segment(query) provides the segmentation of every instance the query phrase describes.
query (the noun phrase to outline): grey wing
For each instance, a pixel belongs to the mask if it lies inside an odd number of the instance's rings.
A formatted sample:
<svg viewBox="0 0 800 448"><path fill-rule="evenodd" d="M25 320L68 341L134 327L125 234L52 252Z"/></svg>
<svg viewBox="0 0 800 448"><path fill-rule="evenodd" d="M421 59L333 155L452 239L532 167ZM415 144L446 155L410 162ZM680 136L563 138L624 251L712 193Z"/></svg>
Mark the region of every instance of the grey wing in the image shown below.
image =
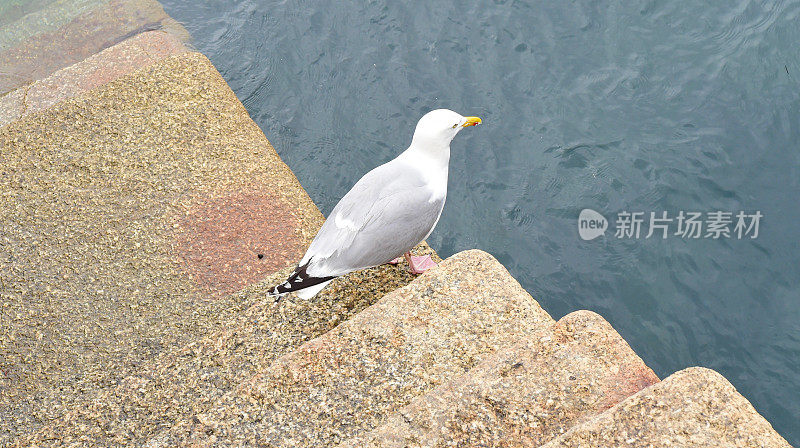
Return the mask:
<svg viewBox="0 0 800 448"><path fill-rule="evenodd" d="M340 201L331 213L309 248L300 265L309 263L308 272L315 276L336 276L355 270L383 264L411 249L428 235L436 223L444 205L444 198L431 201L432 193L418 172L404 169L400 166L393 166L391 162L373 170L363 177Z"/></svg>

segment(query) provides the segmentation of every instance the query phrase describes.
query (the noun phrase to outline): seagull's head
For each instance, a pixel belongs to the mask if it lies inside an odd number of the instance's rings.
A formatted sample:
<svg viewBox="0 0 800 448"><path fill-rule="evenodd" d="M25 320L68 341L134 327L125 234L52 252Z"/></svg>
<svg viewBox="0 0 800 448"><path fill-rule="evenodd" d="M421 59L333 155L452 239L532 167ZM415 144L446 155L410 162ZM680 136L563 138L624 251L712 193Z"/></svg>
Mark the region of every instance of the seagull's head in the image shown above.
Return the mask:
<svg viewBox="0 0 800 448"><path fill-rule="evenodd" d="M450 143L457 133L464 128L481 124L481 118L472 116L470 117L465 117L453 111L445 109L438 109L427 113L420 119L416 127L412 141L412 145L422 145L428 147L436 147L449 148Z"/></svg>

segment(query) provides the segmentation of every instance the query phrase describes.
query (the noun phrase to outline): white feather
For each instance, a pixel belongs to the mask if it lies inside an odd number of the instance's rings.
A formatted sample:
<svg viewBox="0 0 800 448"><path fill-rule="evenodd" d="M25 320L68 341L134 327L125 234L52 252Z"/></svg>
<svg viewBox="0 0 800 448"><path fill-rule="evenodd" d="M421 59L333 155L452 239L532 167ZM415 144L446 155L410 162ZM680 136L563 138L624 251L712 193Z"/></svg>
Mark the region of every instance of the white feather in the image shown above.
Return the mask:
<svg viewBox="0 0 800 448"><path fill-rule="evenodd" d="M466 122L466 118L452 111L441 109L426 114L418 123L410 147L396 158L374 169L361 178L339 202L312 242L299 265L308 265L306 271L311 277L333 277L385 263L410 250L431 234L441 215L447 192L450 143ZM325 282L299 291L300 297L312 297L329 283Z"/></svg>

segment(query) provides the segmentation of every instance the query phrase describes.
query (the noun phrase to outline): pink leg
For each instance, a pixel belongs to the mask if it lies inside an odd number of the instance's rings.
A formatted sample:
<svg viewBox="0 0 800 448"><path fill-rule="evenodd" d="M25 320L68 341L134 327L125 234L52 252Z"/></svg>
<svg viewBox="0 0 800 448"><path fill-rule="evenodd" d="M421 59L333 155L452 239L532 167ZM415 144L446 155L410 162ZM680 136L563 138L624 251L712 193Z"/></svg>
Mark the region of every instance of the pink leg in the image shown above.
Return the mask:
<svg viewBox="0 0 800 448"><path fill-rule="evenodd" d="M430 255L418 256L412 256L408 251L404 256L409 265L409 272L413 274L422 274L427 270L438 265L431 259Z"/></svg>

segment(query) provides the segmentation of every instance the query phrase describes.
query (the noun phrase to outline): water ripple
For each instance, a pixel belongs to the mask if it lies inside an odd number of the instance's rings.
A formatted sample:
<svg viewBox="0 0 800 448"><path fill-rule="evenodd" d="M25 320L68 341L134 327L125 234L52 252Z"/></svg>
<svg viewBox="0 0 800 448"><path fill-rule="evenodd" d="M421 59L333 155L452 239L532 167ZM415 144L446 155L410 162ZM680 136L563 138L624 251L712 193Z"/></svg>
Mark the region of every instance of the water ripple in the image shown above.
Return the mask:
<svg viewBox="0 0 800 448"><path fill-rule="evenodd" d="M386 0L330 5L296 0L265 3L252 0L183 2L167 0L164 6L190 29L198 48L210 57L322 210L327 211L362 173L394 156L408 144L417 116L436 107L447 107L485 118L482 128L461 134L453 144L448 204L429 242L443 255L475 246L492 252L555 317L582 307L602 312L661 376L689 365L708 365L724 373L792 444L800 445L800 377L800 279L800 211L795 202L799 194L800 66L796 45L800 40L800 0L711 2L642 0L634 5L580 0L569 2L495 1L484 5L439 1L408 4ZM577 238L576 214L588 206L611 218L620 210L663 211L761 210L766 217L758 240L617 239L611 233L588 243Z"/></svg>

